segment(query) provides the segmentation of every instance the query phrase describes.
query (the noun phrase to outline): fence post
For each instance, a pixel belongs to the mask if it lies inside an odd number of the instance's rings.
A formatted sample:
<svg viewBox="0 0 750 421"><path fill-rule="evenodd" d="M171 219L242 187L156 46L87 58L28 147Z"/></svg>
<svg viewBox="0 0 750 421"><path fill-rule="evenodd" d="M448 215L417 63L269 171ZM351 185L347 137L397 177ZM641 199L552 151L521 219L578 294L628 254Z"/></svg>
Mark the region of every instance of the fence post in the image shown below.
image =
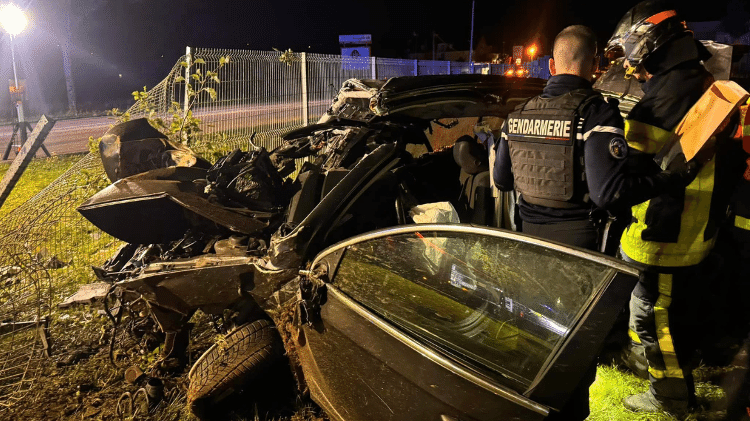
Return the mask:
<svg viewBox="0 0 750 421"><path fill-rule="evenodd" d="M371 69L372 79L377 79L377 74L376 57L371 57Z"/></svg>
<svg viewBox="0 0 750 421"><path fill-rule="evenodd" d="M190 68L192 63L191 48L188 46L186 46L186 61L187 65L184 70L185 86L184 96L183 115L186 116L189 110L189 104L190 100L189 95L189 84L191 83L190 72Z"/></svg>
<svg viewBox="0 0 750 421"><path fill-rule="evenodd" d="M451 75L451 61L448 61L447 64L447 74L450 75Z"/></svg>
<svg viewBox="0 0 750 421"><path fill-rule="evenodd" d="M308 105L308 97L307 74L307 70L306 65L307 63L305 51L300 53L301 59L301 75L302 97L302 105L303 123L305 126L309 124Z"/></svg>
<svg viewBox="0 0 750 421"><path fill-rule="evenodd" d="M415 59L414 62L414 76L418 76L419 75L418 66L418 59Z"/></svg>

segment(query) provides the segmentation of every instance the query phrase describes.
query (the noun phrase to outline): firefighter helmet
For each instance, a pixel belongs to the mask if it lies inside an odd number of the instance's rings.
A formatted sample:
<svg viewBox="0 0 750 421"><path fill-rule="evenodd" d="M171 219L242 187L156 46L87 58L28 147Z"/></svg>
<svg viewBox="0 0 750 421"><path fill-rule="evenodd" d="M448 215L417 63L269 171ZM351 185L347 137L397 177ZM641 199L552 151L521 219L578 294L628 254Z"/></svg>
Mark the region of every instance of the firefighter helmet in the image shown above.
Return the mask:
<svg viewBox="0 0 750 421"><path fill-rule="evenodd" d="M629 63L633 71L651 54L670 41L689 32L683 20L679 17L674 9L668 6L666 1L658 0L647 0L639 3L628 11L619 22L614 33L608 42L604 52L609 61L623 56Z"/></svg>

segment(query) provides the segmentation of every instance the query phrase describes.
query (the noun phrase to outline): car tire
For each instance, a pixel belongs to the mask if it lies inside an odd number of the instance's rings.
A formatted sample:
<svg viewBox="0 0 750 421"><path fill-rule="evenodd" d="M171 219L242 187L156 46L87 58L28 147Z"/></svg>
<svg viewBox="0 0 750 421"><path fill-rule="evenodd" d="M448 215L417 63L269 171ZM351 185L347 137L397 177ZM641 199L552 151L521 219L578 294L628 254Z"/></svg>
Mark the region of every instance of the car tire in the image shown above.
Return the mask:
<svg viewBox="0 0 750 421"><path fill-rule="evenodd" d="M283 356L284 350L282 341L273 323L269 320L261 319L243 325L229 333L222 341L211 346L193 365L188 376L190 382L187 394L187 402L192 413L199 418L206 418L215 404L232 394L242 384L261 375L279 359Z"/></svg>

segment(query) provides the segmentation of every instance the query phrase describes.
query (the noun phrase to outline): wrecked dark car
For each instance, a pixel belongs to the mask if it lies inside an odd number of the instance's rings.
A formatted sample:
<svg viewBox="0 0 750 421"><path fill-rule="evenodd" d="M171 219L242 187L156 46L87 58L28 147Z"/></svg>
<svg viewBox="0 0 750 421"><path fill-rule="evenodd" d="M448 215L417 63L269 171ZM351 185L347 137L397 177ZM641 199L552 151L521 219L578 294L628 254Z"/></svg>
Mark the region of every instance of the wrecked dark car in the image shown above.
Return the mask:
<svg viewBox="0 0 750 421"><path fill-rule="evenodd" d="M97 271L109 295L156 323L166 335L162 363L179 362L187 344L189 320L197 309L213 316L228 335L191 366L188 399L192 410L201 417L242 383L266 374L271 364L285 355L301 392L309 394L333 420L407 419L543 419L561 409L594 358L638 278L638 268L608 257L512 232L512 197L492 192L486 153L477 139L497 134L505 116L524 100L542 91L545 80L478 75L396 77L385 82L348 80L326 114L319 122L285 134L283 145L270 151L260 147L231 153L206 170L197 159L185 159L197 165L157 168L119 179L79 207L79 212L107 233L129 243Z"/></svg>

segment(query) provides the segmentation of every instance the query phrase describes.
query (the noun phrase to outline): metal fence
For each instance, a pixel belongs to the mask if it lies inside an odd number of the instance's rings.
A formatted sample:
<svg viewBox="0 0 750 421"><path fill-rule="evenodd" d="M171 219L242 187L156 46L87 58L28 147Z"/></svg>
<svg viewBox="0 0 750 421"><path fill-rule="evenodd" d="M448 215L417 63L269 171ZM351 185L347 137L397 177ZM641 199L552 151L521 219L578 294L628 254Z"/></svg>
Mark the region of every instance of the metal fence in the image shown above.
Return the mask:
<svg viewBox="0 0 750 421"><path fill-rule="evenodd" d="M131 118L146 116L170 121L175 113L187 108L186 82L200 88L189 76L199 68L204 73L218 69L219 84L212 80L205 85L216 90L218 96L213 101L207 93L199 94L192 105L193 113L202 120L203 131L193 138L191 144L195 151L211 159L238 147L245 149L252 133L258 133L254 142L270 149L280 144L280 136L287 131L315 121L324 113L343 82L350 78L379 79L400 76L470 73L504 74L508 65L486 65L440 61L402 60L379 58L353 58L327 55L284 52L197 49L180 58L166 78L149 91L147 97L135 103L128 111ZM74 209L108 183L97 153L87 155L55 181L22 205L8 213L0 222L0 364L0 419L3 408L19 402L30 389L48 362L44 353L49 351L46 338L64 334L55 322L56 305L83 284L94 280L90 266L102 264L120 246L118 241L104 234L81 217ZM229 64L220 68L220 57L230 57Z"/></svg>
<svg viewBox="0 0 750 421"><path fill-rule="evenodd" d="M230 63L219 70L220 83L208 85L217 90L217 100L211 101L205 94L193 106L194 114L202 120L204 131L193 139L193 146L198 153L224 152L227 148L245 146L248 137L255 132L260 143L270 149L278 145L281 132L315 122L325 112L344 81L351 78L387 80L392 77L468 73L501 75L516 67L506 64L496 64L342 56L274 51L196 49L192 52L188 49L169 75L158 85L150 90L147 100L135 104L129 111L132 117L151 115L167 119L171 118L170 105L175 102L185 106L185 84L176 80L181 76L190 81L189 73L199 68L204 72L218 69L220 57L230 57ZM544 57L523 65L530 77L549 78L548 57ZM187 70L180 62L192 65ZM205 63L195 64L201 58Z"/></svg>

